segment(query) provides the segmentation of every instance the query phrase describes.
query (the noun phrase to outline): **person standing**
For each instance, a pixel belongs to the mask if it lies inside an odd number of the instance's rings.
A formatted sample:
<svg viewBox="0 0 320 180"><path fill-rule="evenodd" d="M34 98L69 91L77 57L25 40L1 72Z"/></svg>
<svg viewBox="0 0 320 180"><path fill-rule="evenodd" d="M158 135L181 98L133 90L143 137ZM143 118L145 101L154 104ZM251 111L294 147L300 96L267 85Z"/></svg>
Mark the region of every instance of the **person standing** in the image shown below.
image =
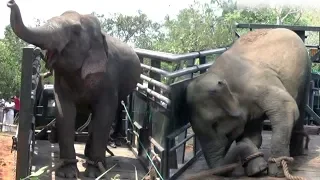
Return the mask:
<svg viewBox="0 0 320 180"><path fill-rule="evenodd" d="M14 97L14 102L15 106L14 111L14 116L15 118L18 112L19 114L20 108L20 98L18 94L15 96Z"/></svg>
<svg viewBox="0 0 320 180"><path fill-rule="evenodd" d="M14 119L14 107L15 105L13 101L12 103L13 98L14 97L10 98L9 98L7 102L6 101L4 110L5 114L5 120L4 118L3 123L9 125L13 125ZM11 127L4 125L3 124L3 128L2 131L5 132L7 131L12 132L12 127Z"/></svg>
<svg viewBox="0 0 320 180"><path fill-rule="evenodd" d="M5 112L4 111L5 101L6 100L2 99L0 101L0 123L2 124L4 120ZM0 125L1 131L3 126L4 125Z"/></svg>

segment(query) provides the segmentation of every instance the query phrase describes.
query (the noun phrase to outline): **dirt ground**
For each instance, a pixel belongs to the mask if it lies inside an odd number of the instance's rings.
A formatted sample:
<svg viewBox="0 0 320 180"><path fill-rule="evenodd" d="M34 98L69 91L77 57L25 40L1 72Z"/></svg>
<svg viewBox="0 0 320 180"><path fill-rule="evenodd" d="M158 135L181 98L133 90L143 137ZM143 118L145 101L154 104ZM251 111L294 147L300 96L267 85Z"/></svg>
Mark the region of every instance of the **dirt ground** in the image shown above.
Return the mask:
<svg viewBox="0 0 320 180"><path fill-rule="evenodd" d="M11 153L12 139L12 134L0 132L0 180L11 180L15 179L15 164L14 153L15 152Z"/></svg>

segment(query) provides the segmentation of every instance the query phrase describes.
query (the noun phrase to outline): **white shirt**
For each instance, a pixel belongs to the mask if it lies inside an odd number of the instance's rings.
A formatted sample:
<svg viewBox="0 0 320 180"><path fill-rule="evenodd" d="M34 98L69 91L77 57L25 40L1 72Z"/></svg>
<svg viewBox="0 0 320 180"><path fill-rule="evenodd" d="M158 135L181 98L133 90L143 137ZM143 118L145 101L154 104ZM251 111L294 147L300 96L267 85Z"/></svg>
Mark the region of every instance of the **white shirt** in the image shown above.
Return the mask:
<svg viewBox="0 0 320 180"><path fill-rule="evenodd" d="M8 103L10 102L6 102L5 105L5 107L10 108L14 107L15 105L15 103L14 102ZM9 109L7 112L8 114L13 115L14 115L14 110L13 109Z"/></svg>

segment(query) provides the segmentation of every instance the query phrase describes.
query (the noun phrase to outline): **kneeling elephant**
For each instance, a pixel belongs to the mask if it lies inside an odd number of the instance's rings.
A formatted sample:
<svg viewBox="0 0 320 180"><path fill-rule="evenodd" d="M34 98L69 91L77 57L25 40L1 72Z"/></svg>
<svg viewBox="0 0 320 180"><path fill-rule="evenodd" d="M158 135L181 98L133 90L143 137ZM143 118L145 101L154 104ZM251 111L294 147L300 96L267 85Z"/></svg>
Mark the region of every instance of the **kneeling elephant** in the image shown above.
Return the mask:
<svg viewBox="0 0 320 180"><path fill-rule="evenodd" d="M263 120L269 119L272 125L271 158L288 157L302 154L303 136L295 132L302 131L303 126L304 112L310 78L311 62L304 44L297 34L290 30L279 28L277 29L261 29L250 32L240 37L228 50L218 57L212 66L205 73L194 79L178 94L172 100L175 104L173 111L177 116L189 118L191 125L201 144L205 159L210 168L215 168L230 162L227 152L234 141L241 147L245 147L246 153L239 153L240 159L245 160L249 155L259 154L258 148L260 148L262 141L261 133ZM263 158L258 157L246 163L245 169L248 176L253 176L267 169L270 176L283 177L282 168L273 162L266 162ZM176 100L181 102L174 102Z"/></svg>

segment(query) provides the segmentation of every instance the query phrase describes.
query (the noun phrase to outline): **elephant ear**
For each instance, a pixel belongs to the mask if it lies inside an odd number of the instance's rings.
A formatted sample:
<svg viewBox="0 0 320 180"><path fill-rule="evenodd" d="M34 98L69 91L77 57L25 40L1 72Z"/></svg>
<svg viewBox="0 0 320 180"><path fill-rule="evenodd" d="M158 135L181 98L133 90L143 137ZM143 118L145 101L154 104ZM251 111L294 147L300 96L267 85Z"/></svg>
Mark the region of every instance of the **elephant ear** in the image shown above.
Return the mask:
<svg viewBox="0 0 320 180"><path fill-rule="evenodd" d="M106 71L106 64L108 60L108 47L105 36L102 31L101 33L101 39L99 39L99 41L92 42L91 48L86 59L83 64L82 69L81 75L84 80L86 76L90 74L101 73L105 73Z"/></svg>
<svg viewBox="0 0 320 180"><path fill-rule="evenodd" d="M237 98L231 91L226 81L219 81L218 80L217 85L220 88L217 88L218 92L219 90L217 99L223 110L227 112L229 116L235 117L239 117L241 114L241 110L238 99Z"/></svg>

